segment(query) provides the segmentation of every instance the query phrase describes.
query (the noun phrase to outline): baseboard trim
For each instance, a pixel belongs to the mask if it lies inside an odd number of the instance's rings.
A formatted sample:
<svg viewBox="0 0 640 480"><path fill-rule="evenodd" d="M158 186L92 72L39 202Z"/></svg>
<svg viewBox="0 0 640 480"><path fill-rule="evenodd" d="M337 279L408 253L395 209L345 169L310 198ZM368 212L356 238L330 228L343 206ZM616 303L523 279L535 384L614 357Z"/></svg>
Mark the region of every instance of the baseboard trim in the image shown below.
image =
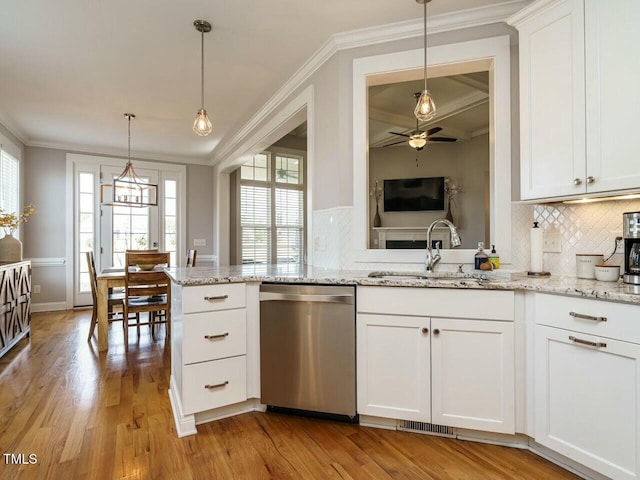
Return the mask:
<svg viewBox="0 0 640 480"><path fill-rule="evenodd" d="M66 302L44 302L42 303L31 303L31 309L32 313L45 312L67 310Z"/></svg>
<svg viewBox="0 0 640 480"><path fill-rule="evenodd" d="M171 374L170 381L170 388L168 392L177 433L179 438L191 435L197 434L197 432L194 415L184 415L182 406L179 397L176 393L177 391L174 376Z"/></svg>

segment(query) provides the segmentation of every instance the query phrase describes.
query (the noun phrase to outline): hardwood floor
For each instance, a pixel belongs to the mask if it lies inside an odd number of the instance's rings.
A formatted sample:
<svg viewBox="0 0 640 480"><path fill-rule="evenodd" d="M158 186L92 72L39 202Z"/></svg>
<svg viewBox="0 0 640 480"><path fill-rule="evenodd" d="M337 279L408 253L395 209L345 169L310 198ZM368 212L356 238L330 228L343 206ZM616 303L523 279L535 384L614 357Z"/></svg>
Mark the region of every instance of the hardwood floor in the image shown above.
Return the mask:
<svg viewBox="0 0 640 480"><path fill-rule="evenodd" d="M197 435L179 439L176 435L168 396L170 355L161 333L154 342L145 327L137 344L135 330L131 331L129 353L124 352L121 326L116 323L110 327L110 350L108 354L97 352L96 343L86 341L91 311L33 314L31 341L23 341L0 361L0 451L3 455L0 479L137 479L156 478L179 479L474 479L556 479L577 477L527 451L429 436L389 431L277 414L250 413L199 426ZM36 455L37 463L29 464L31 453Z"/></svg>

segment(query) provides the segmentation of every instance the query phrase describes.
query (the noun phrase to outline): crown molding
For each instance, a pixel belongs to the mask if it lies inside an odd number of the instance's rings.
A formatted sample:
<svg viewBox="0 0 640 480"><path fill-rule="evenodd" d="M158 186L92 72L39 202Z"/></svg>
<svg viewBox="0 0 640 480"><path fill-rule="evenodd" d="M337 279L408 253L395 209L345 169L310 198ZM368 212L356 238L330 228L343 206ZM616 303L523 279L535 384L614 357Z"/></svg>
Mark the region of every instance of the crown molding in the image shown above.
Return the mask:
<svg viewBox="0 0 640 480"><path fill-rule="evenodd" d="M211 152L211 165L223 162L235 151L251 132L307 80L328 60L338 51L417 37L423 34L422 18L374 27L370 27L334 34L294 73L258 111L255 115L226 142ZM428 17L427 30L432 34L502 22L529 4L532 0L513 0L503 3Z"/></svg>
<svg viewBox="0 0 640 480"><path fill-rule="evenodd" d="M0 113L0 124L9 132L19 140L22 144L26 146L28 139L24 132L13 125Z"/></svg>
<svg viewBox="0 0 640 480"><path fill-rule="evenodd" d="M531 19L534 16L544 12L554 7L558 4L562 2L562 0L538 0L517 11L506 19L506 23L512 26L517 27Z"/></svg>
<svg viewBox="0 0 640 480"><path fill-rule="evenodd" d="M68 144L52 142L39 142L35 141L24 144L28 147L47 148L61 150L70 153L74 153L92 155L101 155L127 158L128 152L125 150L115 148L101 147L77 144ZM157 161L181 164L191 164L211 166L210 160L207 158L182 157L146 152L135 152L131 159Z"/></svg>

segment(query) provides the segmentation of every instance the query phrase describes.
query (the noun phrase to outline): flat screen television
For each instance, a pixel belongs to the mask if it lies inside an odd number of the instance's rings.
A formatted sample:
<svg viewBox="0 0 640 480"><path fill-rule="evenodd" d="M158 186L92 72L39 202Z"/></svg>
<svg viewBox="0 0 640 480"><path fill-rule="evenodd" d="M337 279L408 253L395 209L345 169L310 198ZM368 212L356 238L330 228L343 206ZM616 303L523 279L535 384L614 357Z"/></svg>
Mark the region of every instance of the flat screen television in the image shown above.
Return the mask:
<svg viewBox="0 0 640 480"><path fill-rule="evenodd" d="M428 178L384 179L384 212L419 211L444 210L444 200L445 196L444 187L445 182L443 177L432 177Z"/></svg>

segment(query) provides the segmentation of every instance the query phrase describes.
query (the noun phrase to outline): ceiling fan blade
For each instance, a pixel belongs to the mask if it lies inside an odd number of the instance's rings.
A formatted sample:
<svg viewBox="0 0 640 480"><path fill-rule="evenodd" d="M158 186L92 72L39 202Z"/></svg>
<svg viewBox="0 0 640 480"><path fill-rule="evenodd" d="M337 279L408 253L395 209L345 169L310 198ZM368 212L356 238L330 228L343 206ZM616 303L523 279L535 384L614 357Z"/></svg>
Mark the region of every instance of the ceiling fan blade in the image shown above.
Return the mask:
<svg viewBox="0 0 640 480"><path fill-rule="evenodd" d="M404 141L401 141L389 144L383 146L383 148L392 146L404 143L406 143L406 141L402 140Z"/></svg>
<svg viewBox="0 0 640 480"><path fill-rule="evenodd" d="M429 136L430 136L441 131L443 129L440 127L434 127L426 131L428 137Z"/></svg>
<svg viewBox="0 0 640 480"><path fill-rule="evenodd" d="M446 137L427 137L427 141L430 142L456 142L457 140L456 138Z"/></svg>
<svg viewBox="0 0 640 480"><path fill-rule="evenodd" d="M411 136L403 133L391 132L389 132L390 134L402 136L406 137L410 137Z"/></svg>

